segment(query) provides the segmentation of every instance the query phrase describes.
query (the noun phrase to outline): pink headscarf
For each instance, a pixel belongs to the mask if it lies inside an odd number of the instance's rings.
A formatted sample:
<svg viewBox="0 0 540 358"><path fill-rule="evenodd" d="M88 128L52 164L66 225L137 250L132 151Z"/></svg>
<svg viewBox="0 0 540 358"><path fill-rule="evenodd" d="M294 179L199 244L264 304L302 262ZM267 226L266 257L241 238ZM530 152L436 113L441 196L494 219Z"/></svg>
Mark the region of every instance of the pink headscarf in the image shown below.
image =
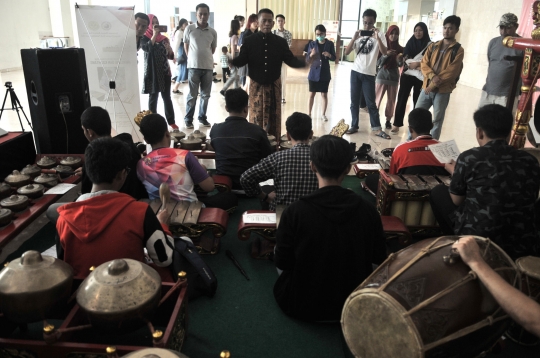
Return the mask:
<svg viewBox="0 0 540 358"><path fill-rule="evenodd" d="M387 49L390 50L395 50L396 52L395 54L390 56L386 62L384 66L385 69L393 68L397 67L397 61L396 59L398 54L403 53L403 47L399 44L398 40L394 41L390 41L389 35L395 30L397 30L397 34L399 35L399 27L395 25L391 25L388 29L385 35L387 43Z"/></svg>
<svg viewBox="0 0 540 358"><path fill-rule="evenodd" d="M150 21L149 25L145 33L145 36L150 39L152 38L154 32L153 31L153 25L152 23L155 16L156 15L150 14L148 14ZM161 34L157 35L155 40L156 42L160 42L164 40L166 37L160 33Z"/></svg>

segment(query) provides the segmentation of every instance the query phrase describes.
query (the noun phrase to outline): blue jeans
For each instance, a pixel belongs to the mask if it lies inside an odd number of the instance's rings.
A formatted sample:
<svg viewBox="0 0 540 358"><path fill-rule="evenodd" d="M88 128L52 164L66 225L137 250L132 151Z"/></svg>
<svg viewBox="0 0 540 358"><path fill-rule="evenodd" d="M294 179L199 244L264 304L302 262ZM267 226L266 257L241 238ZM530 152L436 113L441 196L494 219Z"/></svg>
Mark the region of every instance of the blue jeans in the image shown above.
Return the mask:
<svg viewBox="0 0 540 358"><path fill-rule="evenodd" d="M431 134L433 138L438 140L440 136L445 115L445 112L448 105L451 93L434 93L426 94L423 89L422 89L415 108L423 108L429 110L433 105L433 127L431 131Z"/></svg>
<svg viewBox="0 0 540 358"><path fill-rule="evenodd" d="M199 86L201 90L201 96L198 116L199 120L207 118L206 115L212 84L213 71L211 70L189 68L188 71L189 91L187 98L185 121L187 123L192 123L198 94Z"/></svg>
<svg viewBox="0 0 540 358"><path fill-rule="evenodd" d="M358 129L360 103L362 94L365 98L369 112L371 129L374 131L380 130L381 126L379 114L375 101L375 76L370 76L351 70L350 84L351 94L351 103L350 107L352 120L351 129Z"/></svg>

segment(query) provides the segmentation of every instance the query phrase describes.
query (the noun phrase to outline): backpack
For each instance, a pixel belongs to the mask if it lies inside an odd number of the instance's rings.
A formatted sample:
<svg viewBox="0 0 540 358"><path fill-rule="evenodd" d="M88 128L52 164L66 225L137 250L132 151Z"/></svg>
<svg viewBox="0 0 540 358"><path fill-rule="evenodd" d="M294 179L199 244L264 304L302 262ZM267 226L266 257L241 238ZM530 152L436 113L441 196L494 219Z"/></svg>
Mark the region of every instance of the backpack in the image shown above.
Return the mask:
<svg viewBox="0 0 540 358"><path fill-rule="evenodd" d="M454 61L461 46L462 45L458 42L456 42L456 43L452 50L451 55L451 63ZM463 69L463 61L461 64L461 68L458 75L455 80L456 85L458 81L459 81L461 73ZM439 44L434 44L432 49L430 53L430 59L431 61L431 56L434 50L437 49L438 45Z"/></svg>
<svg viewBox="0 0 540 358"><path fill-rule="evenodd" d="M173 259L172 266L173 272L185 271L187 274L188 287L187 285L187 293L190 300L205 295L209 297L213 297L217 289L217 279L215 275L199 254L197 249L190 239L174 237L175 247L173 253Z"/></svg>

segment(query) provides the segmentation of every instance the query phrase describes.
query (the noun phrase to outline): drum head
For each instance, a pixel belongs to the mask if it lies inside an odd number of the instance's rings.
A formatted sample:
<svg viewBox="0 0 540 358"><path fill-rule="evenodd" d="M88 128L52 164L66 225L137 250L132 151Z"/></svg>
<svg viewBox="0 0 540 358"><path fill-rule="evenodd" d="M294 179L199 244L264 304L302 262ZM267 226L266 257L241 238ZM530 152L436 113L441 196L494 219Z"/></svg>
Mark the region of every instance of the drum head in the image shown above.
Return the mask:
<svg viewBox="0 0 540 358"><path fill-rule="evenodd" d="M516 260L516 264L521 272L524 274L537 280L540 280L540 257L528 256L527 257L523 257Z"/></svg>
<svg viewBox="0 0 540 358"><path fill-rule="evenodd" d="M344 306L341 321L343 333L348 346L355 357L370 358L393 357L403 357L418 358L423 357L421 339L410 317L404 317L406 310L391 297L384 292L378 293L374 290L364 289L350 295Z"/></svg>

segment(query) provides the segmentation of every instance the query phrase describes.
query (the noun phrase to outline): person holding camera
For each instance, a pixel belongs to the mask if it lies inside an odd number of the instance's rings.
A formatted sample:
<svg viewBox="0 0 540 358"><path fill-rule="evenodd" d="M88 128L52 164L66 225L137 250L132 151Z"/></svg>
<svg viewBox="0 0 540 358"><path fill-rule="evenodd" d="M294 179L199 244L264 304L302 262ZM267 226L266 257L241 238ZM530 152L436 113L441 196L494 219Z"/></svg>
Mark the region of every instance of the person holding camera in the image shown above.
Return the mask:
<svg viewBox="0 0 540 358"><path fill-rule="evenodd" d="M185 28L188 26L188 22L186 19L182 18L179 23L175 32L174 39L174 52L176 56L175 60L174 60L177 65L176 82L174 87L172 93L179 94L183 94L179 90L180 84L187 81L188 76L187 65L187 56L184 49L184 44L183 40Z"/></svg>
<svg viewBox="0 0 540 358"><path fill-rule="evenodd" d="M349 55L354 49L357 55L354 61L350 79L351 91L351 115L352 119L351 128L345 133L350 134L358 132L358 128L360 103L360 99L363 93L365 98L370 116L371 129L375 135L385 139L390 139L390 136L382 130L378 110L375 99L375 81L377 60L379 52L386 57L387 53L387 45L386 38L380 35L378 30L374 27L377 16L376 10L368 9L363 14L363 30L357 30L348 45L345 51L345 55Z"/></svg>
<svg viewBox="0 0 540 358"><path fill-rule="evenodd" d="M149 100L148 104L149 110L153 113L157 113L157 103L160 92L164 103L166 121L172 128L177 129L178 127L175 123L175 116L170 92L171 90L171 71L168 60L174 58L174 53L168 38L160 33L166 30L166 26L161 27L157 18L152 14L148 14L151 24L146 31L141 41L141 47L144 52L144 79L142 93L149 94Z"/></svg>

